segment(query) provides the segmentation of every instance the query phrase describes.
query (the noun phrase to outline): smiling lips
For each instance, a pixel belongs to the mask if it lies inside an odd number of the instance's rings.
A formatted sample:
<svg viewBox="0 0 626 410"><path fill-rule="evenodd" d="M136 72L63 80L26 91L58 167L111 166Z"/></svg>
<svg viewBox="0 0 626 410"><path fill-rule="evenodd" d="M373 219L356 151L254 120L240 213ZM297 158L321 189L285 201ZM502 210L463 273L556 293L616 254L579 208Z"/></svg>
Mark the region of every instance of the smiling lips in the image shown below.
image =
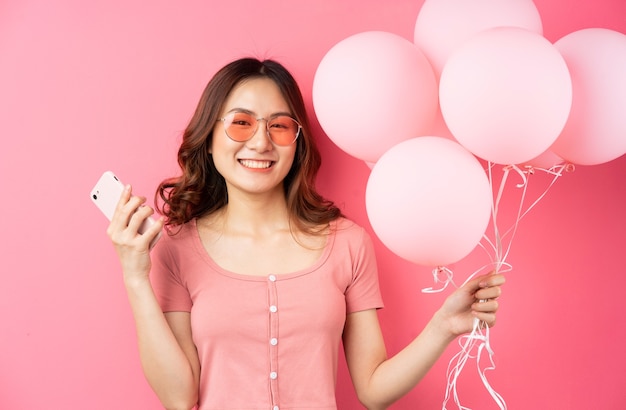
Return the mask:
<svg viewBox="0 0 626 410"><path fill-rule="evenodd" d="M246 168L259 169L266 169L270 167L271 167L274 162L273 161L265 160L258 160L242 159L238 161Z"/></svg>

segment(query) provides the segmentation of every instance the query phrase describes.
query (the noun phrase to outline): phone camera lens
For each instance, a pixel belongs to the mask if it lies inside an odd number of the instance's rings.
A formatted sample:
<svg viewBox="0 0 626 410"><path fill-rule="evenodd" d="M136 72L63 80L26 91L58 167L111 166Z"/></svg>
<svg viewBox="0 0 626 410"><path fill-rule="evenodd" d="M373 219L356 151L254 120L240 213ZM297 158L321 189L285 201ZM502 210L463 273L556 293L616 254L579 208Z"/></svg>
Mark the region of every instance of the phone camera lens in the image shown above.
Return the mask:
<svg viewBox="0 0 626 410"><path fill-rule="evenodd" d="M93 194L92 196L94 200L97 200L98 198L96 194Z"/></svg>

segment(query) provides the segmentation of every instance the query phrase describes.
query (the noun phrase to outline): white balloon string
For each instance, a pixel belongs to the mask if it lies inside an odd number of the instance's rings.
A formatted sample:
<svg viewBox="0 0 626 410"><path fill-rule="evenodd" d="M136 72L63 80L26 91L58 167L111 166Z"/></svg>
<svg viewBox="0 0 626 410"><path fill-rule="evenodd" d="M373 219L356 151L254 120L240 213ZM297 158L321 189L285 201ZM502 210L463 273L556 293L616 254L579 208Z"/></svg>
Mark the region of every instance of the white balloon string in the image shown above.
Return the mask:
<svg viewBox="0 0 626 410"><path fill-rule="evenodd" d="M476 359L476 364L479 376L488 392L501 410L506 410L506 404L502 396L497 393L490 384L486 376L486 371L495 369L496 367L493 358L494 352L490 345L489 334L489 327L482 321L474 319L472 332L459 338L459 342L461 349L450 361L447 370L447 383L446 392L442 406L442 410L446 410L448 401L452 398L456 406L462 410L470 410L469 408L462 405L457 391L458 379L468 360L472 359ZM482 267L471 274L464 283L464 284L471 280L479 273L494 266L492 263ZM485 350L488 354L489 364L481 369L482 355ZM508 263L504 262L500 264L500 272L509 271L511 267ZM471 352L476 351L474 355Z"/></svg>
<svg viewBox="0 0 626 410"><path fill-rule="evenodd" d="M461 349L452 359L449 364L447 372L447 385L446 392L442 406L442 410L446 410L447 402L452 398L457 407L462 410L470 410L469 408L462 405L457 390L458 379L468 360L475 359L479 375L487 390L498 406L502 410L506 410L506 404L501 396L492 388L487 379L486 374L486 370L495 370L495 363L492 357L494 353L489 341L489 327L479 320L474 320L474 328L469 335L462 336L459 340ZM481 369L481 360L483 351L487 351L490 364ZM476 350L475 356L471 353Z"/></svg>
<svg viewBox="0 0 626 410"><path fill-rule="evenodd" d="M556 165L548 169L545 169L536 167L526 166L524 172L534 176L535 171L541 171L554 177L551 181L546 188L538 197L527 209L522 212L521 211L523 204L523 198L520 204L520 212L517 219L516 224L523 218L539 203L541 199L543 199L550 189L563 174L563 172L573 172L575 169L575 165L566 163L568 164L564 164ZM507 236L513 228L512 226L503 236ZM525 196L525 189L524 194Z"/></svg>
<svg viewBox="0 0 626 410"><path fill-rule="evenodd" d="M571 164L557 165L548 169L526 166L523 169L515 165L508 165L503 168L503 174L498 189L494 191L493 163L489 163L488 170L489 183L494 196L492 204L492 210L493 240L486 233L479 245L487 254L491 261L474 272L466 279L465 284L480 272L490 268L495 272L504 273L512 270L512 266L507 261L511 247L521 219L542 200L564 171L571 172L575 167ZM506 410L507 406L502 396L495 391L487 379L487 372L496 368L493 357L494 353L490 343L490 327L482 321L474 319L473 328L470 334L459 337L460 351L450 360L447 371L447 385L442 410L446 410L448 402L452 399L457 407L461 410L471 410L461 404L457 389L458 379L468 360L475 359L478 373L486 389L500 410ZM502 234L499 218L500 205L511 170L517 173L523 181L515 186L521 190L519 204L513 225ZM530 206L524 209L530 177L537 171L542 171L554 177L547 187ZM436 283L443 282L443 286L439 289L427 288L422 291L428 293L442 292L450 284L454 285L452 271L444 267L438 267L432 271ZM488 355L488 364L483 365L482 355L486 351Z"/></svg>
<svg viewBox="0 0 626 410"><path fill-rule="evenodd" d="M506 404L502 396L492 388L486 376L486 372L490 370L495 370L496 367L493 358L494 352L490 345L489 332L489 327L485 325L485 331L483 343L479 344L476 362L478 372L484 385L489 393L500 409L507 409ZM489 365L481 369L481 358L484 348L488 353Z"/></svg>
<svg viewBox="0 0 626 410"><path fill-rule="evenodd" d="M455 287L457 287L453 280L453 272L445 266L440 266L433 269L432 271L434 282L435 284L442 283L441 287L436 288L432 287L422 289L422 293L439 293L443 291L451 284Z"/></svg>

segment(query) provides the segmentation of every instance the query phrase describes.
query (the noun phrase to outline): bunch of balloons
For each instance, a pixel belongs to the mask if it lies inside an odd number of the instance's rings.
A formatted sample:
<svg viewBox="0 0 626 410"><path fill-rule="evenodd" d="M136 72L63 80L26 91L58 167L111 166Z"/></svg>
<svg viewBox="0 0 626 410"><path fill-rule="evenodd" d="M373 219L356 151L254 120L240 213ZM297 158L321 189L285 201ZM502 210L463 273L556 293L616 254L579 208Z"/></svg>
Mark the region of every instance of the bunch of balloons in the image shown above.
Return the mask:
<svg viewBox="0 0 626 410"><path fill-rule="evenodd" d="M320 124L330 139L346 153L373 165L366 191L366 210L375 233L388 248L399 256L420 265L442 266L459 261L474 249L487 229L492 205L492 195L488 178L478 158L504 165L540 163L544 168L563 162L582 165L594 165L610 161L626 153L626 116L622 111L626 104L626 35L605 28L588 28L568 34L553 44L544 38L540 15L532 0L426 0L418 14L412 42L392 33L377 31L359 33L342 40L328 51L316 70L313 86L313 105Z"/></svg>

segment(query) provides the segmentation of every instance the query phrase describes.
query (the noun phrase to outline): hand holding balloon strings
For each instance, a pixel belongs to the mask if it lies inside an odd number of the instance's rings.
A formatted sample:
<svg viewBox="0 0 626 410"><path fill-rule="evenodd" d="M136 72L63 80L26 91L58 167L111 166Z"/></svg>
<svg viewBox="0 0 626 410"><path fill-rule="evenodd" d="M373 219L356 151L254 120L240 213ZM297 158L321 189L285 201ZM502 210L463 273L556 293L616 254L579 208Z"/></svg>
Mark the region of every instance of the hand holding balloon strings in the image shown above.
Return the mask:
<svg viewBox="0 0 626 410"><path fill-rule="evenodd" d="M571 164L557 164L547 169L525 164L523 169L516 165L508 165L503 168L503 175L493 203L492 212L492 218L494 233L494 237L491 241L486 234L483 238L490 249L481 243L479 244L490 256L491 262L480 268L471 274L463 285L473 278L480 272L486 269L492 268L494 273L502 273L510 271L512 267L506 260L509 254L512 242L520 221L547 193L564 171L571 172L575 167ZM457 406L462 409L467 409L460 404L457 389L457 381L460 374L469 359L475 358L478 372L481 379L487 390L501 410L507 409L504 399L491 386L486 376L487 370L494 370L496 366L493 358L494 352L490 345L489 332L489 327L485 322L475 319L472 331L467 335L462 336L459 341L461 349L451 360L447 370L447 387L442 409L446 409L447 402L452 398ZM512 227L502 234L499 228L498 221L499 206L503 196L505 186L511 171L515 171L523 180L515 186L521 190L518 212ZM528 176L534 175L535 171L541 171L554 177L547 187L530 206L524 209L524 204L526 197L529 180ZM456 287L453 278L453 272L446 267L440 266L433 269L435 283L442 282L443 286L438 289L430 288L422 289L423 293L434 293L443 291L450 284ZM495 164L489 162L488 173L490 184L493 190L493 176L492 171ZM481 358L484 351L488 352L488 364L481 368ZM505 247L505 239L510 235L507 241Z"/></svg>

